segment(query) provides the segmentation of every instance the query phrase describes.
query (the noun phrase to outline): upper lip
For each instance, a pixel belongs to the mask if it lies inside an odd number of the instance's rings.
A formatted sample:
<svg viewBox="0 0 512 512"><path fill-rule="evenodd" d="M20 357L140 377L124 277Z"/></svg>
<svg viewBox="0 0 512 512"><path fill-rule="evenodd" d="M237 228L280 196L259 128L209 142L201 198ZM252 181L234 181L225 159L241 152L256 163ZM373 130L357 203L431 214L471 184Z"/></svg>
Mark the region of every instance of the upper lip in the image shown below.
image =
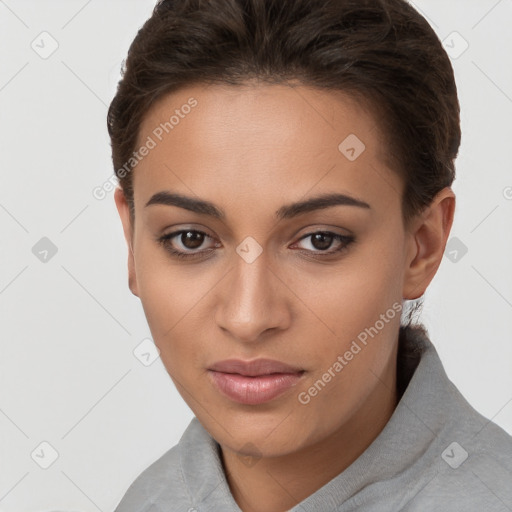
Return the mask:
<svg viewBox="0 0 512 512"><path fill-rule="evenodd" d="M214 363L209 369L215 371L226 373L235 373L246 376L254 376L267 375L275 373L283 374L300 373L304 371L304 370L298 367L292 366L276 360L268 359L258 359L250 361L246 361L237 359L230 359Z"/></svg>

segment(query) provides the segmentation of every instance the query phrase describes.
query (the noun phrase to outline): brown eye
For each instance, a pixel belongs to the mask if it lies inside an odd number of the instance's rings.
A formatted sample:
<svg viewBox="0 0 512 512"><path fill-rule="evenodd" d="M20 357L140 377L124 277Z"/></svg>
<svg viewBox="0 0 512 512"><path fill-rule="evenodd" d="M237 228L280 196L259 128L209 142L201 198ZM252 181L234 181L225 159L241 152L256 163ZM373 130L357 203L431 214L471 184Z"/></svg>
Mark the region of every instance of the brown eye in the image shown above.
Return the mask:
<svg viewBox="0 0 512 512"><path fill-rule="evenodd" d="M201 231L190 229L179 230L165 235L157 239L157 240L171 256L179 258L187 258L200 257L206 253L210 253L213 249L212 246L199 250L198 249L202 247L208 239L213 240L212 237ZM220 244L212 244L214 247Z"/></svg>
<svg viewBox="0 0 512 512"><path fill-rule="evenodd" d="M181 233L180 240L184 247L188 249L196 249L202 245L204 241L206 235L204 233L196 231L187 231Z"/></svg>
<svg viewBox="0 0 512 512"><path fill-rule="evenodd" d="M311 242L314 248L321 250L327 250L331 245L334 239L334 237L332 234L319 232L312 235Z"/></svg>
<svg viewBox="0 0 512 512"><path fill-rule="evenodd" d="M328 257L346 250L349 245L355 240L355 236L348 236L326 231L317 231L319 232L310 233L301 238L297 245L299 245L302 241L309 240L309 248L302 246L303 252L309 253L315 257ZM330 249L333 245L335 243L335 249Z"/></svg>

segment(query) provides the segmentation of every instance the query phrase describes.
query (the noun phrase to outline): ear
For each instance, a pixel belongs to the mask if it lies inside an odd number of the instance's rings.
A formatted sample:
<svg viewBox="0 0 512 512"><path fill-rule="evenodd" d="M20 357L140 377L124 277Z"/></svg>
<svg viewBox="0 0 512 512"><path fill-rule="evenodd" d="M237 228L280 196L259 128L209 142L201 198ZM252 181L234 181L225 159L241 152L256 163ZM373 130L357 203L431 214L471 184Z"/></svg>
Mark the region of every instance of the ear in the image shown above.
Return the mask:
<svg viewBox="0 0 512 512"><path fill-rule="evenodd" d="M436 195L431 204L420 214L418 218L412 221L407 235L409 239L408 244L407 264L404 277L403 298L409 300L417 299L422 296L436 273L442 259L453 221L455 208L455 195L450 187L445 187Z"/></svg>
<svg viewBox="0 0 512 512"><path fill-rule="evenodd" d="M128 276L129 288L134 295L139 296L138 291L135 268L133 246L133 226L131 225L130 208L123 191L121 188L117 187L114 193L114 197L117 209L122 223L124 234L128 247Z"/></svg>

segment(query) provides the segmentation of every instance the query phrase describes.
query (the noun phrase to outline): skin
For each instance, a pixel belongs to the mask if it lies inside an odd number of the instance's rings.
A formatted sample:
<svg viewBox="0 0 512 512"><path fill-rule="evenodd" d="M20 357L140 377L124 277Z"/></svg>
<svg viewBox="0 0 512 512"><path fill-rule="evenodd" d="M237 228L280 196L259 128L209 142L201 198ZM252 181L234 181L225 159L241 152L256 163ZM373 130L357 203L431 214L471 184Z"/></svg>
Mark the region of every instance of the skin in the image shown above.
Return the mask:
<svg viewBox="0 0 512 512"><path fill-rule="evenodd" d="M279 512L293 507L348 467L375 439L396 408L396 357L400 314L389 320L358 354L307 404L299 403L298 394L308 390L349 348L353 340L397 303L422 296L439 267L453 219L456 198L450 187L443 189L423 213L405 227L401 213L402 179L385 164L385 142L370 111L343 94L300 86L248 84L243 86L197 85L163 97L147 112L138 137L142 144L156 127L193 96L199 103L134 169L135 222L131 224L128 205L120 188L114 194L129 249L128 270L130 291L141 299L151 332L168 373L194 414L221 446L222 460L231 492L243 512ZM214 362L230 358L250 360L262 357L276 359L306 370L300 382L273 401L258 405L243 405L226 398L211 384L207 369ZM273 213L289 203L332 192L344 193L369 203L371 209L340 205L308 212L296 217L277 221ZM152 195L163 190L207 200L226 212L224 221L169 205L146 205ZM171 245L178 250L203 253L195 259L181 260L170 255L156 239L181 229L193 229L208 233L194 247L177 235ZM337 147L349 134L355 134L367 147L355 161L348 160ZM311 234L320 231L352 236L356 239L341 252L322 258L322 254L344 246L335 238L316 244ZM235 251L248 235L257 241L263 252L250 264Z"/></svg>

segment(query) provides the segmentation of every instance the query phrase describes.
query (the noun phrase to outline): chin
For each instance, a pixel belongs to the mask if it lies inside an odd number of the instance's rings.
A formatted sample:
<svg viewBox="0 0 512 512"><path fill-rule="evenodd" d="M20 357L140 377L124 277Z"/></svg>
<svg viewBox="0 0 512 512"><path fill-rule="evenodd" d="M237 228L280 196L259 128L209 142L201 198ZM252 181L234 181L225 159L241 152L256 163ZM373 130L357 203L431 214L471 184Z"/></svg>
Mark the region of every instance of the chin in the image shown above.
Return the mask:
<svg viewBox="0 0 512 512"><path fill-rule="evenodd" d="M218 443L236 452L253 456L259 455L265 457L271 457L285 455L295 451L306 444L309 437L308 430L303 421L299 424L296 420L292 420L289 414L289 408L280 410L275 410L264 416L255 417L251 414L244 414L243 412L223 411L214 417L222 417L222 423L214 421L207 414L205 418L197 417ZM249 453L254 450L254 454Z"/></svg>

